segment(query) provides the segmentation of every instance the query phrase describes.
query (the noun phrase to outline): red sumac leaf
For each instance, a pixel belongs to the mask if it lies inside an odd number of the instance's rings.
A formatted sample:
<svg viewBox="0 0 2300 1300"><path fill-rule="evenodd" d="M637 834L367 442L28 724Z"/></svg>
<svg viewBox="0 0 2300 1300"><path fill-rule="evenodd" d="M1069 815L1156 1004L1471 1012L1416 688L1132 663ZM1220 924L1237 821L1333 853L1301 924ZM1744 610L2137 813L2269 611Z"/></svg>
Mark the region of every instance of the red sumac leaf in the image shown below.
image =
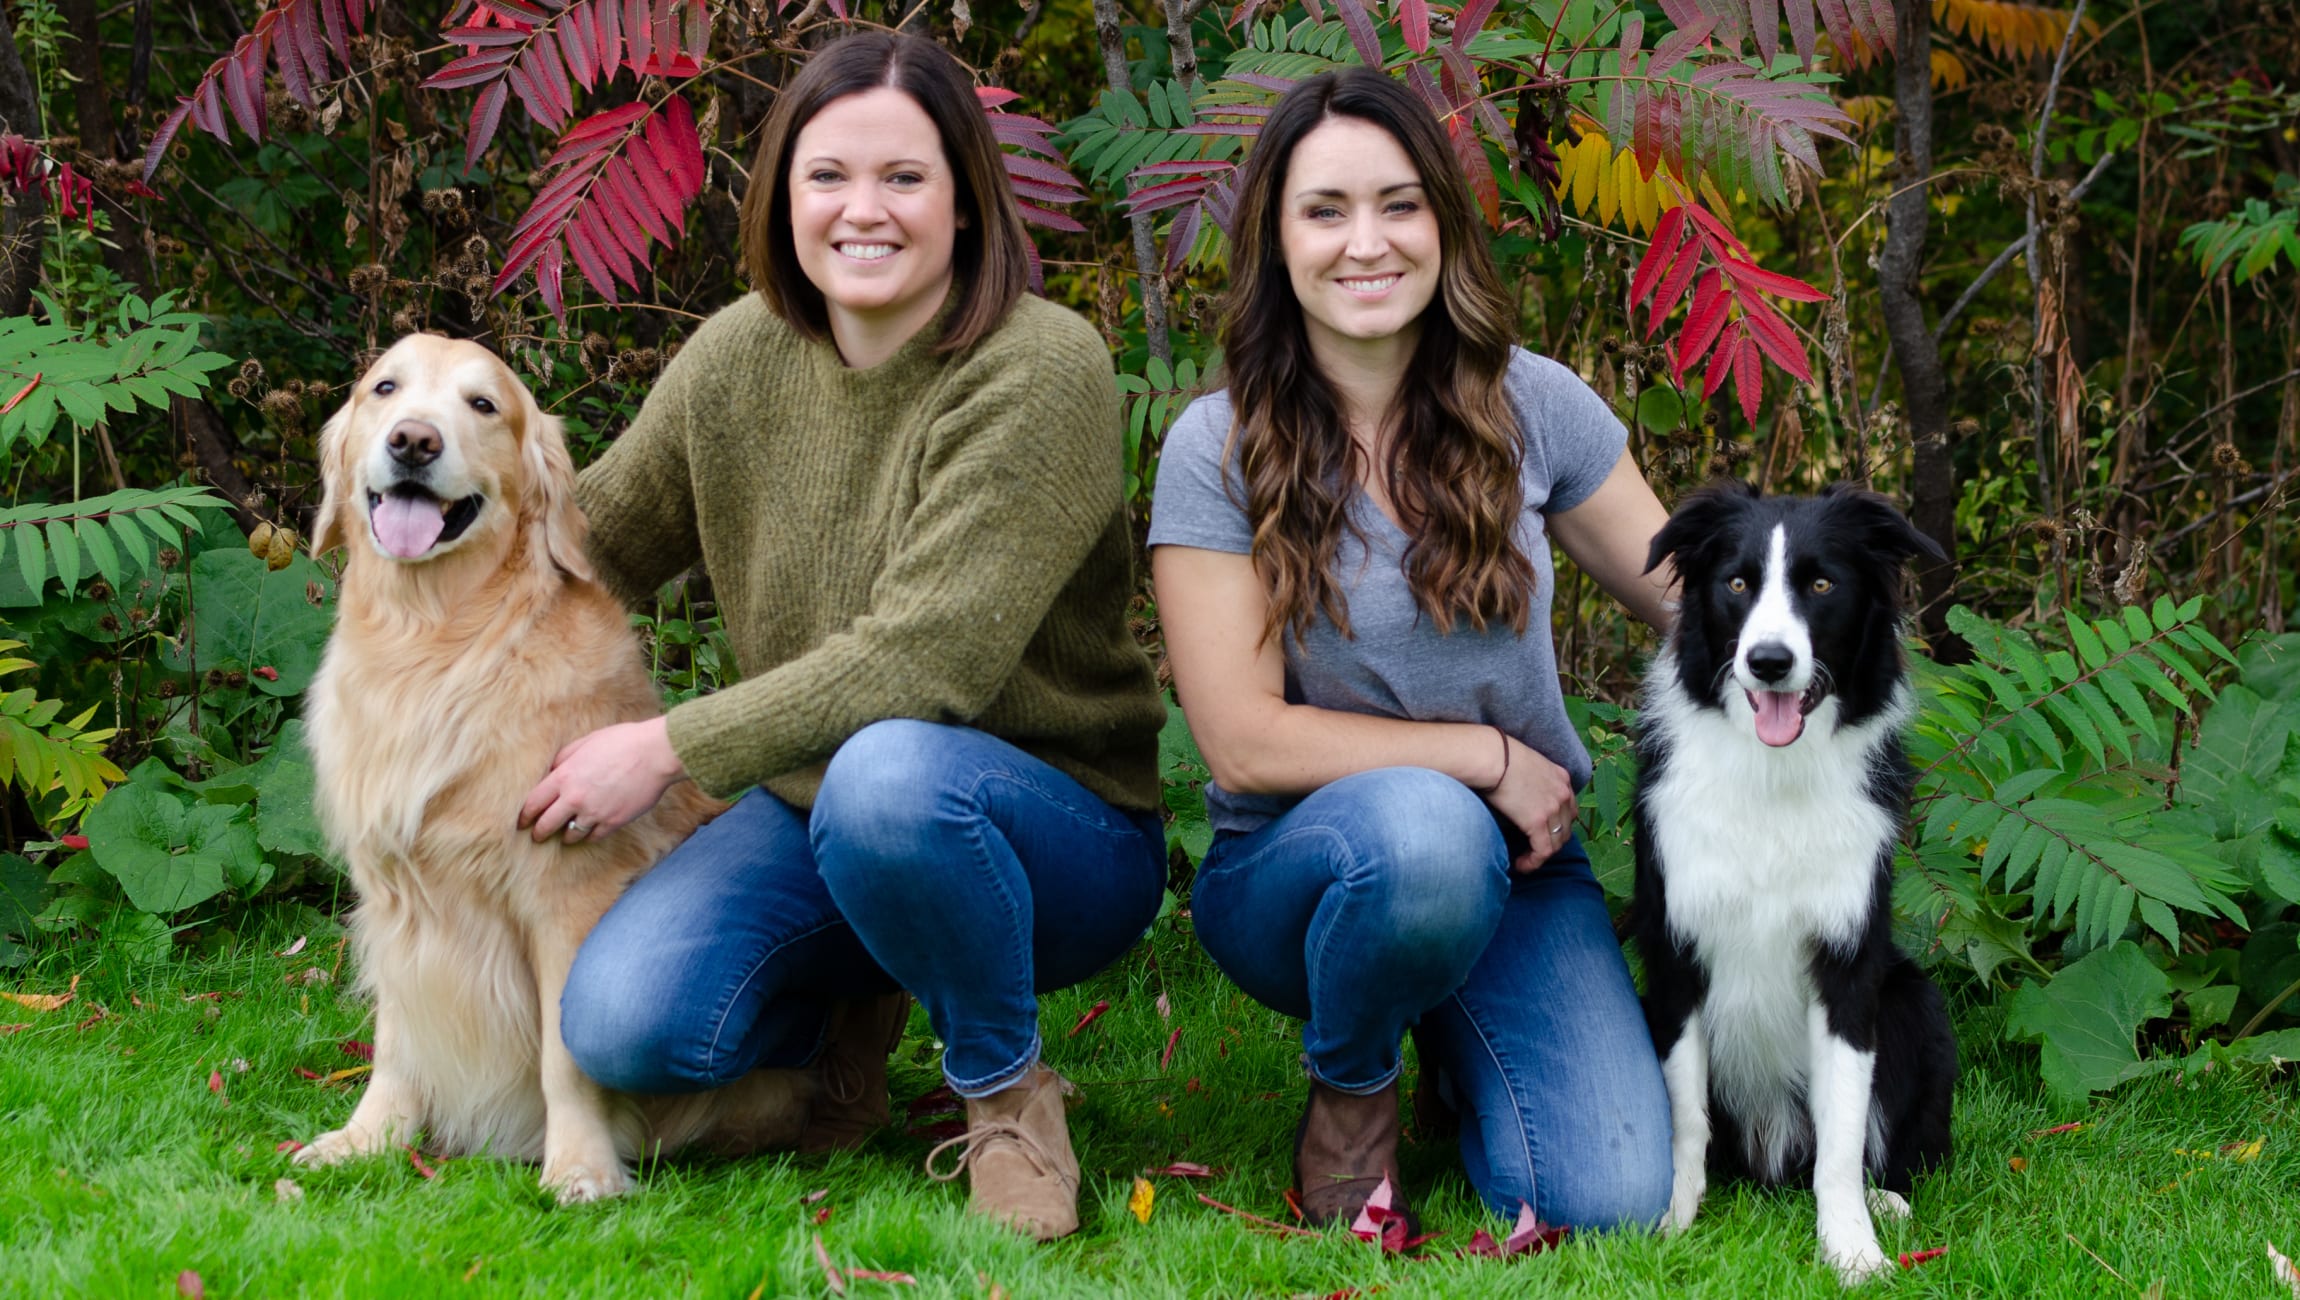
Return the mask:
<svg viewBox="0 0 2300 1300"><path fill-rule="evenodd" d="M558 320L564 321L563 272L563 257L560 244L553 242L545 246L536 266L536 277L539 290L546 306Z"/></svg>
<svg viewBox="0 0 2300 1300"><path fill-rule="evenodd" d="M291 0L290 6L277 11L281 19L272 26L273 55L279 69L284 88L297 103L308 107L314 105L308 66L298 45L294 14L308 14L308 5L294 5Z"/></svg>
<svg viewBox="0 0 2300 1300"><path fill-rule="evenodd" d="M457 89L501 79L507 64L519 54L517 50L505 48L483 50L451 61L419 83L425 89Z"/></svg>
<svg viewBox="0 0 2300 1300"><path fill-rule="evenodd" d="M502 17L510 19L519 24L531 26L549 21L551 13L525 0L477 0L478 4Z"/></svg>
<svg viewBox="0 0 2300 1300"><path fill-rule="evenodd" d="M223 105L222 77L213 73L199 84L194 96L195 105L192 115L192 121L222 143L229 144L229 126Z"/></svg>
<svg viewBox="0 0 2300 1300"><path fill-rule="evenodd" d="M974 92L980 105L986 110L997 109L1020 98L1018 92L1000 87L988 86L977 86Z"/></svg>
<svg viewBox="0 0 2300 1300"><path fill-rule="evenodd" d="M623 27L620 0L584 0L584 8L590 16L595 37L594 54L603 80L612 80L623 53Z"/></svg>
<svg viewBox="0 0 2300 1300"><path fill-rule="evenodd" d="M1773 308L1760 299L1750 298L1740 301L1747 327L1757 346L1783 370L1803 382L1811 382L1812 376L1805 352L1787 321Z"/></svg>
<svg viewBox="0 0 2300 1300"><path fill-rule="evenodd" d="M627 64L635 74L644 75L642 69L651 59L654 47L652 34L654 27L647 0L624 0L623 22L622 26L627 48ZM614 0L601 0L603 4Z"/></svg>
<svg viewBox="0 0 2300 1300"><path fill-rule="evenodd" d="M1099 1000L1083 1013L1065 1037L1075 1037L1109 1010L1110 1004L1107 1000Z"/></svg>
<svg viewBox="0 0 2300 1300"><path fill-rule="evenodd" d="M264 50L253 32L241 38L224 66L222 79L226 102L242 131L254 140L261 142L265 120L263 87L264 69Z"/></svg>
<svg viewBox="0 0 2300 1300"><path fill-rule="evenodd" d="M1704 370L1703 401L1712 400L1721 389L1732 369L1741 327L1737 321L1726 326Z"/></svg>
<svg viewBox="0 0 2300 1300"><path fill-rule="evenodd" d="M1675 264L1656 290L1646 333L1649 338L1658 327L1661 320L1673 309L1692 281L1700 266L1700 245L1698 240L1688 240L1681 248Z"/></svg>
<svg viewBox="0 0 2300 1300"><path fill-rule="evenodd" d="M1430 16L1427 0L1401 0L1397 13L1397 24L1408 48L1417 54L1427 53L1430 42Z"/></svg>
<svg viewBox="0 0 2300 1300"><path fill-rule="evenodd" d="M520 61L536 79L538 88L551 96L562 121L573 115L573 92L561 54L557 32L551 29L541 29L536 32L528 56Z"/></svg>
<svg viewBox="0 0 2300 1300"><path fill-rule="evenodd" d="M702 191L707 177L707 166L691 108L683 96L672 95L647 125L646 135L666 173L678 188L682 207Z"/></svg>
<svg viewBox="0 0 2300 1300"><path fill-rule="evenodd" d="M1762 390L1762 367L1758 348L1749 329L1744 326L1736 342L1733 359L1733 372L1736 394L1747 421L1753 430L1757 422Z"/></svg>
<svg viewBox="0 0 2300 1300"><path fill-rule="evenodd" d="M581 206L569 228L570 238L579 232L612 276L636 289L638 283L637 273L631 257L613 230L607 213L595 200Z"/></svg>
<svg viewBox="0 0 2300 1300"><path fill-rule="evenodd" d="M1205 211L1205 206L1201 203L1191 206L1176 215L1169 227L1167 248L1164 264L1168 274L1176 273L1182 268L1197 239Z"/></svg>
<svg viewBox="0 0 2300 1300"><path fill-rule="evenodd" d="M591 41L584 22L586 7L578 6L565 11L556 25L559 46L570 77L588 93L593 87L595 71Z"/></svg>
<svg viewBox="0 0 2300 1300"><path fill-rule="evenodd" d="M1720 259L1725 272L1738 284L1797 301L1816 302L1827 300L1828 294L1799 280L1763 269L1752 262L1739 259Z"/></svg>
<svg viewBox="0 0 2300 1300"><path fill-rule="evenodd" d="M190 98L179 98L177 107L165 117L146 148L143 163L143 178L148 181L154 176L167 147L195 108L195 101Z"/></svg>
<svg viewBox="0 0 2300 1300"><path fill-rule="evenodd" d="M464 26L443 33L447 42L465 47L468 52L475 52L480 49L524 45L528 38L528 33L521 30L492 27Z"/></svg>
<svg viewBox="0 0 2300 1300"><path fill-rule="evenodd" d="M635 102L588 117L570 127L561 137L560 148L623 131L647 115L650 106L642 102Z"/></svg>
<svg viewBox="0 0 2300 1300"><path fill-rule="evenodd" d="M1026 222L1066 233L1085 233L1086 227L1063 213L1018 200L1017 205L1021 216Z"/></svg>
<svg viewBox="0 0 2300 1300"><path fill-rule="evenodd" d="M611 304L618 303L613 274L587 235L581 221L569 223L564 232L563 242L576 267L597 292Z"/></svg>
<svg viewBox="0 0 2300 1300"><path fill-rule="evenodd" d="M503 109L509 96L509 86L499 79L482 90L474 102L467 142L465 172L467 176L475 167L499 127Z"/></svg>
<svg viewBox="0 0 2300 1300"><path fill-rule="evenodd" d="M691 60L699 61L708 55L710 18L706 0L688 0L685 9L682 48L684 54Z"/></svg>
<svg viewBox="0 0 2300 1300"><path fill-rule="evenodd" d="M1662 214L1655 227L1652 238L1633 278L1630 296L1631 306L1644 301L1652 290L1664 277L1665 272L1680 252L1685 218L1685 207L1681 205Z"/></svg>
<svg viewBox="0 0 2300 1300"><path fill-rule="evenodd" d="M1367 67L1379 69L1385 65L1379 35L1362 0L1335 0L1350 39L1361 60Z"/></svg>
<svg viewBox="0 0 2300 1300"><path fill-rule="evenodd" d="M638 181L627 158L619 155L608 162L603 173L603 181L633 218L650 236L668 246L674 242L668 228Z"/></svg>
<svg viewBox="0 0 2300 1300"><path fill-rule="evenodd" d="M531 119L553 129L557 128L559 120L556 115L556 105L541 93L528 73L521 65L512 65L504 77Z"/></svg>
<svg viewBox="0 0 2300 1300"><path fill-rule="evenodd" d="M645 194L652 202L655 211L674 226L683 237L684 202L678 195L676 186L662 168L643 140L635 140L622 156L628 160L633 174Z"/></svg>
<svg viewBox="0 0 2300 1300"><path fill-rule="evenodd" d="M327 41L338 63L346 67L350 66L349 30L357 30L361 25L357 14L347 12L342 0L319 0L320 17L326 30Z"/></svg>

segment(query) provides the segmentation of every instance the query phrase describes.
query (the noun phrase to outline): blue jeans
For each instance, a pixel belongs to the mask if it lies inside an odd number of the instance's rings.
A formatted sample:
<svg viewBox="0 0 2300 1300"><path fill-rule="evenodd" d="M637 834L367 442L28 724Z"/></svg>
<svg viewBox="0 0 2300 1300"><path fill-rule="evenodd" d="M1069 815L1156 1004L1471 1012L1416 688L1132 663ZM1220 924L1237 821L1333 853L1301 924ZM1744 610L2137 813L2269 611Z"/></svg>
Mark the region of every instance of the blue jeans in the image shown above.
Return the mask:
<svg viewBox="0 0 2300 1300"><path fill-rule="evenodd" d="M1197 934L1213 959L1246 992L1272 1009L1304 1019L1304 1064L1314 1079L1344 1092L1374 1093L1397 1079L1404 1030L1416 1024L1424 1068L1463 1117L1459 1148L1470 1180L1494 1211L1513 1216L1522 1199L1550 1223L1586 1228L1653 1224L1666 1210L1671 1188L1670 1115L1660 1067L1598 884L1577 838L1529 875L1511 876L1503 833L1486 805L1460 782L1432 770L1400 767L1353 774L1319 789L1279 818L1251 832L1219 835L1198 873L1192 901Z"/></svg>
<svg viewBox="0 0 2300 1300"><path fill-rule="evenodd" d="M817 1054L830 1001L908 989L923 1005L945 1048L943 1072L956 1093L974 1098L1015 1082L1039 1057L1037 993L1077 983L1123 955L1154 919L1164 893L1164 838L1157 814L1118 811L1062 772L1006 742L970 728L891 719L860 730L831 759L811 814L755 789L663 859L613 906L578 951L562 1000L564 1040L579 1066L602 1085L625 1092L672 1093L714 1088L761 1066L799 1066Z"/></svg>

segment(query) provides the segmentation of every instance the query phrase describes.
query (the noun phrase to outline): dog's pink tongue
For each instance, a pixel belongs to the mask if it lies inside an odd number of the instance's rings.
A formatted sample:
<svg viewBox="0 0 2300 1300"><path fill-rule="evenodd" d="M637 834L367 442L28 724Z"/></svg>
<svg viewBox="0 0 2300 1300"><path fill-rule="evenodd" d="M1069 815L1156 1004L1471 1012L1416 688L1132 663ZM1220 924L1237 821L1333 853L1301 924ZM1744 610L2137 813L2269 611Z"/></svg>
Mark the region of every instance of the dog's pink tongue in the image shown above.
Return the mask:
<svg viewBox="0 0 2300 1300"><path fill-rule="evenodd" d="M444 513L434 500L414 495L386 495L372 508L371 517L375 536L388 554L400 558L412 559L427 553L437 541L444 527Z"/></svg>
<svg viewBox="0 0 2300 1300"><path fill-rule="evenodd" d="M1760 691L1748 693L1755 712L1755 728L1759 739L1769 746L1778 747L1789 745L1799 738L1804 724L1800 693Z"/></svg>

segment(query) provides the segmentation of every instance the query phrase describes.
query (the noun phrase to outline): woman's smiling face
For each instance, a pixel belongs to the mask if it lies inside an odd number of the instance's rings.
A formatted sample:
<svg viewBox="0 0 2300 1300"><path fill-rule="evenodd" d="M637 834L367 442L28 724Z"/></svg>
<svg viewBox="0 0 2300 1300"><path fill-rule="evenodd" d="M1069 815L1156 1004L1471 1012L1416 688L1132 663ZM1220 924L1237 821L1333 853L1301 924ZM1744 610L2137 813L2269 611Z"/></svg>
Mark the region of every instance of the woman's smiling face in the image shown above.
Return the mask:
<svg viewBox="0 0 2300 1300"><path fill-rule="evenodd" d="M946 298L953 274L953 249L958 223L956 182L933 120L906 93L890 87L881 87L827 103L797 134L788 181L792 233L801 270L824 297L836 331L841 319L879 331L906 325L914 330L930 320Z"/></svg>
<svg viewBox="0 0 2300 1300"><path fill-rule="evenodd" d="M1441 263L1439 226L1425 196L1420 175L1400 143L1381 127L1359 118L1331 117L1301 138L1290 159L1281 189L1280 246L1313 346L1386 339L1414 329L1436 294Z"/></svg>

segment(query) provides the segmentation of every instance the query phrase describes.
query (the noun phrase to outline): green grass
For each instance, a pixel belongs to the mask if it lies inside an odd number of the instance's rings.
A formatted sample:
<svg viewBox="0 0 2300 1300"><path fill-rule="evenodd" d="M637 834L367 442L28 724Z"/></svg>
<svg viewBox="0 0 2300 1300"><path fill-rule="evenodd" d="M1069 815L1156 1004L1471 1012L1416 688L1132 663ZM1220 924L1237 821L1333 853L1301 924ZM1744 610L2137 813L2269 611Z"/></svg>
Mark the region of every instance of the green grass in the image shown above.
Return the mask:
<svg viewBox="0 0 2300 1300"><path fill-rule="evenodd" d="M561 1210L537 1190L532 1168L481 1159L451 1160L427 1181L401 1156L319 1171L294 1170L276 1145L340 1124L355 1096L297 1076L354 1064L338 1044L370 1033L365 1008L335 986L289 988L283 977L329 957L330 938L289 960L273 956L293 935L258 932L164 967L128 968L88 948L46 955L19 987L52 992L80 972L79 999L57 1012L0 1011L34 1027L0 1038L0 1296L165 1296L183 1269L200 1273L208 1296L357 1295L728 1297L828 1294L811 1245L817 1233L838 1264L914 1273L915 1288L856 1280L849 1294L924 1297L1174 1296L1322 1296L1348 1288L1387 1295L1836 1296L1839 1288L1814 1254L1810 1195L1719 1189L1687 1237L1587 1236L1552 1254L1503 1262L1453 1256L1478 1226L1490 1226L1444 1143L1411 1144L1406 1169L1436 1240L1416 1259L1387 1258L1338 1232L1325 1239L1281 1238L1198 1203L1197 1193L1282 1219L1287 1147L1300 1095L1294 1027L1225 985L1174 922L1162 922L1154 940L1093 984L1048 1000L1049 1060L1085 1088L1073 1129L1087 1173L1081 1234L1041 1249L966 1216L962 1186L929 1183L918 1170L930 1140L891 1129L862 1151L827 1159L668 1162L646 1169L629 1199ZM2137 1294L2161 1278L2167 1296L2275 1296L2261 1243L2300 1249L2300 1092L2289 1072L2150 1081L2077 1113L2045 1102L2030 1059L1994 1045L1994 1011L1965 1015L1968 1068L1958 1099L1956 1164L1919 1186L1912 1222L1879 1224L1888 1254L1946 1245L1949 1254L1868 1289L1910 1296ZM1220 1167L1211 1183L1161 1177L1147 1227L1125 1209L1134 1174L1179 1159ZM937 1082L922 1018L896 1060L896 1107ZM2265 1138L2256 1160L2200 1160L2177 1153ZM1111 1010L1074 1039L1062 1034L1097 999ZM1157 1060L1174 1025L1184 1033L1165 1073ZM2081 1131L2031 1138L2030 1131L2078 1118ZM278 1200L274 1181L292 1176L302 1199ZM96 1003L111 1014L80 1029Z"/></svg>

